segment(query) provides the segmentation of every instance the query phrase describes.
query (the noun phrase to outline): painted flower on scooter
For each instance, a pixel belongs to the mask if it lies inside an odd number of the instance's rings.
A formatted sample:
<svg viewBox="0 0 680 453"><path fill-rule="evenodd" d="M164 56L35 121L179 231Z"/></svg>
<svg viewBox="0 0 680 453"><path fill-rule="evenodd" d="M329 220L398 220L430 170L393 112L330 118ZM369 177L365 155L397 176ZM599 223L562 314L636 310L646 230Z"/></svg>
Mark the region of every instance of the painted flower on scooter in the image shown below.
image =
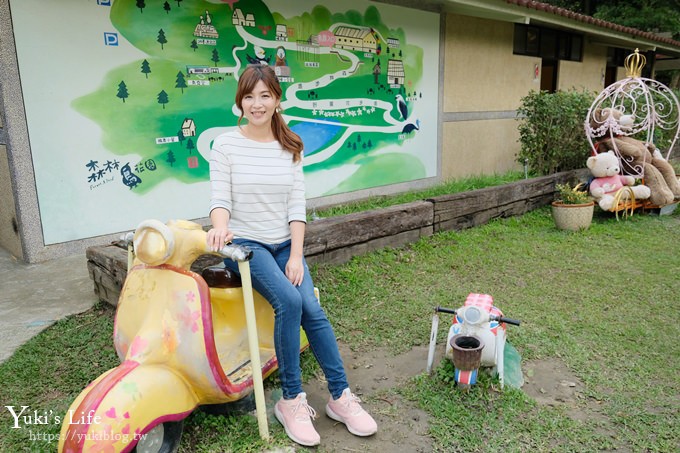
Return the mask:
<svg viewBox="0 0 680 453"><path fill-rule="evenodd" d="M135 357L145 350L148 345L148 341L143 338L139 336L136 336L133 341L130 347L130 357Z"/></svg>
<svg viewBox="0 0 680 453"><path fill-rule="evenodd" d="M199 311L191 311L190 307L185 307L183 311L177 315L182 322L184 327L191 330L194 334L197 332L199 327L197 322L200 317Z"/></svg>
<svg viewBox="0 0 680 453"><path fill-rule="evenodd" d="M95 440L94 444L88 450L88 452L93 453L112 453L116 451L114 444L117 442L116 438L118 437L113 435L113 430L111 425L104 425L104 431L101 435L95 436Z"/></svg>
<svg viewBox="0 0 680 453"><path fill-rule="evenodd" d="M172 316L169 311L165 311L162 320L162 343L165 354L172 354L177 348L180 341L177 335L178 323Z"/></svg>
<svg viewBox="0 0 680 453"><path fill-rule="evenodd" d="M130 425L128 421L130 418L130 413L127 411L121 415L118 415L117 411L116 411L115 407L112 407L104 413L106 417L115 421L115 423L119 425L123 423L127 423L123 427L120 432L125 435L127 435L130 433L131 429Z"/></svg>
<svg viewBox="0 0 680 453"><path fill-rule="evenodd" d="M136 401L141 397L141 393L140 393L136 382L132 381L128 382L122 382L121 386L122 390L132 398L132 401Z"/></svg>

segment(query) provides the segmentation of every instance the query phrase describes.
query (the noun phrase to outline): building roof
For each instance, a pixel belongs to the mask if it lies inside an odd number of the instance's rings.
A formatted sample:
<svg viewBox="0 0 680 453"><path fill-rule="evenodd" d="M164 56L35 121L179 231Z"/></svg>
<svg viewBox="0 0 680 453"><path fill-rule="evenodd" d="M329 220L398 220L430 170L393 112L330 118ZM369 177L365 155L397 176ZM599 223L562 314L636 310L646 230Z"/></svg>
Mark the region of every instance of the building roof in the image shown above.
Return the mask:
<svg viewBox="0 0 680 453"><path fill-rule="evenodd" d="M403 63L401 60L394 60L390 59L388 62L388 75L395 75L403 77L405 76L405 73Z"/></svg>
<svg viewBox="0 0 680 453"><path fill-rule="evenodd" d="M371 32L370 28L364 27L360 27L338 26L333 32L335 36L340 36L354 38L358 39L362 39Z"/></svg>
<svg viewBox="0 0 680 453"><path fill-rule="evenodd" d="M590 37L592 41L605 45L629 49L638 48L642 51L652 50L667 56L680 57L680 42L669 37L624 26L537 1L531 0L421 0L425 6L433 10L437 10L455 14L507 22L550 26L582 33Z"/></svg>
<svg viewBox="0 0 680 453"><path fill-rule="evenodd" d="M680 47L680 42L667 37L662 36L649 32L642 31L631 27L628 27L574 12L564 8L558 7L548 4L531 0L505 0L508 4L521 6L538 11L543 11L577 21L603 28L614 30L618 32L624 33L667 44L674 46Z"/></svg>

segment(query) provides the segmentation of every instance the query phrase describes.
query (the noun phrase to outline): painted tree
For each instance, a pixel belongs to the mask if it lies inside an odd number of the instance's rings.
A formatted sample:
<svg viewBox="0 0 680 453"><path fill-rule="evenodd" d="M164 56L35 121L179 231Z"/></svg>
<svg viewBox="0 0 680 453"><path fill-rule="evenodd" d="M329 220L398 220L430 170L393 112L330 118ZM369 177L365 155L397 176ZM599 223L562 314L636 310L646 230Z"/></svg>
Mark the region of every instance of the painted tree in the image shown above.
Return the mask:
<svg viewBox="0 0 680 453"><path fill-rule="evenodd" d="M172 168L173 166L173 165L176 161L175 155L174 154L172 150L169 150L167 154L166 162L168 162L169 163Z"/></svg>
<svg viewBox="0 0 680 453"><path fill-rule="evenodd" d="M219 54L217 50L218 49L213 49L212 53L212 57L211 59L215 64L216 67L218 62L220 61Z"/></svg>
<svg viewBox="0 0 680 453"><path fill-rule="evenodd" d="M157 41L158 42L161 44L162 49L163 49L163 45L168 42L166 38L165 33L163 29L160 29L158 34Z"/></svg>
<svg viewBox="0 0 680 453"><path fill-rule="evenodd" d="M145 75L148 80L148 74L151 73L150 65L148 61L146 59L144 60L143 61L141 67L141 72L145 74Z"/></svg>
<svg viewBox="0 0 680 453"><path fill-rule="evenodd" d="M183 89L188 87L187 86L184 75L181 71L179 71L176 78L176 83L175 88L180 88L183 95Z"/></svg>
<svg viewBox="0 0 680 453"><path fill-rule="evenodd" d="M165 104L169 103L169 97L167 93L163 90L157 95L158 103L160 104L164 107L162 108L165 109Z"/></svg>
<svg viewBox="0 0 680 453"><path fill-rule="evenodd" d="M139 11L143 13L143 9L146 7L145 2L144 0L137 0L136 2L136 6L141 10Z"/></svg>
<svg viewBox="0 0 680 453"><path fill-rule="evenodd" d="M116 96L121 99L122 99L123 103L125 103L125 99L129 97L129 94L126 85L124 81L120 81L122 82L118 85L118 91Z"/></svg>
<svg viewBox="0 0 680 453"><path fill-rule="evenodd" d="M198 48L197 41L195 39L191 42L190 46L194 51L194 53L197 49Z"/></svg>
<svg viewBox="0 0 680 453"><path fill-rule="evenodd" d="M178 132L177 136L179 141L180 145L184 142L185 138L183 130L180 129Z"/></svg>
<svg viewBox="0 0 680 453"><path fill-rule="evenodd" d="M163 8L166 12L166 14L169 14L171 7L167 0L164 2Z"/></svg>
<svg viewBox="0 0 680 453"><path fill-rule="evenodd" d="M176 0L178 7L182 6L179 4L183 1L181 0Z"/></svg>
<svg viewBox="0 0 680 453"><path fill-rule="evenodd" d="M192 139L190 137L187 141L187 143L186 147L189 151L189 154L192 154L192 150L195 149L195 146Z"/></svg>

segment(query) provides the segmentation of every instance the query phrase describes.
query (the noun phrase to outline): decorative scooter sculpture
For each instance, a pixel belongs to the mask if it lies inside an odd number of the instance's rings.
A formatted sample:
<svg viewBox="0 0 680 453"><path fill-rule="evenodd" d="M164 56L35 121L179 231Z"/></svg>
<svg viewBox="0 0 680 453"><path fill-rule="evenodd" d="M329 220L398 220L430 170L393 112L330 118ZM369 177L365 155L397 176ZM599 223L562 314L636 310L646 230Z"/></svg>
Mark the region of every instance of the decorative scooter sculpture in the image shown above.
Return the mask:
<svg viewBox="0 0 680 453"><path fill-rule="evenodd" d="M200 225L186 221L171 221L167 225L155 220L141 222L134 234L134 264L127 277L119 299L114 326L114 344L122 363L94 380L73 402L62 425L58 452L85 452L96 451L119 452L175 452L179 445L184 420L198 405L213 405L237 402L254 392L261 437L269 437L261 381L277 369L273 337L274 314L270 304L257 293L252 291L248 261L253 254L248 248L229 244L217 253L207 250L206 234ZM209 267L200 275L191 271L189 266L203 254L215 254L238 261L241 278L222 267ZM307 338L301 329L301 349L308 347Z"/></svg>
<svg viewBox="0 0 680 453"><path fill-rule="evenodd" d="M494 306L492 296L484 294L470 293L467 298L464 305L456 310L440 307L435 308L433 317L427 366L427 372L431 374L434 357L440 312L454 315L451 326L448 333L445 356L453 361L455 368L455 381L460 388L468 388L477 382L478 369L482 366L494 368L499 377L501 388L504 384L504 356L506 340L506 324L520 326L520 321L503 317L502 312Z"/></svg>

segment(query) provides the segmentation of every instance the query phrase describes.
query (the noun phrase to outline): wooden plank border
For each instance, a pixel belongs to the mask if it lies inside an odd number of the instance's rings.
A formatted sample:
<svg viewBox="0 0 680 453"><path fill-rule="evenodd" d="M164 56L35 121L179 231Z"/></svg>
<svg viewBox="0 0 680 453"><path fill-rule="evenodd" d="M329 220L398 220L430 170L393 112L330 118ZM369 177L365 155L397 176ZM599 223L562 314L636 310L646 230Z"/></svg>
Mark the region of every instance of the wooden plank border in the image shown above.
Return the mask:
<svg viewBox="0 0 680 453"><path fill-rule="evenodd" d="M510 184L437 197L394 206L329 218L318 219L308 223L304 250L307 261L311 264L331 263L338 264L348 261L354 256L387 247L399 247L440 231L457 230L482 225L493 219L520 215L550 203L554 198L556 184L577 180L584 181L588 176L588 170L584 169L518 181ZM116 306L127 272L127 252L116 243L88 248L86 253L90 275L93 281L95 294L101 299ZM210 263L208 259L199 258L191 270L198 271L200 267Z"/></svg>

